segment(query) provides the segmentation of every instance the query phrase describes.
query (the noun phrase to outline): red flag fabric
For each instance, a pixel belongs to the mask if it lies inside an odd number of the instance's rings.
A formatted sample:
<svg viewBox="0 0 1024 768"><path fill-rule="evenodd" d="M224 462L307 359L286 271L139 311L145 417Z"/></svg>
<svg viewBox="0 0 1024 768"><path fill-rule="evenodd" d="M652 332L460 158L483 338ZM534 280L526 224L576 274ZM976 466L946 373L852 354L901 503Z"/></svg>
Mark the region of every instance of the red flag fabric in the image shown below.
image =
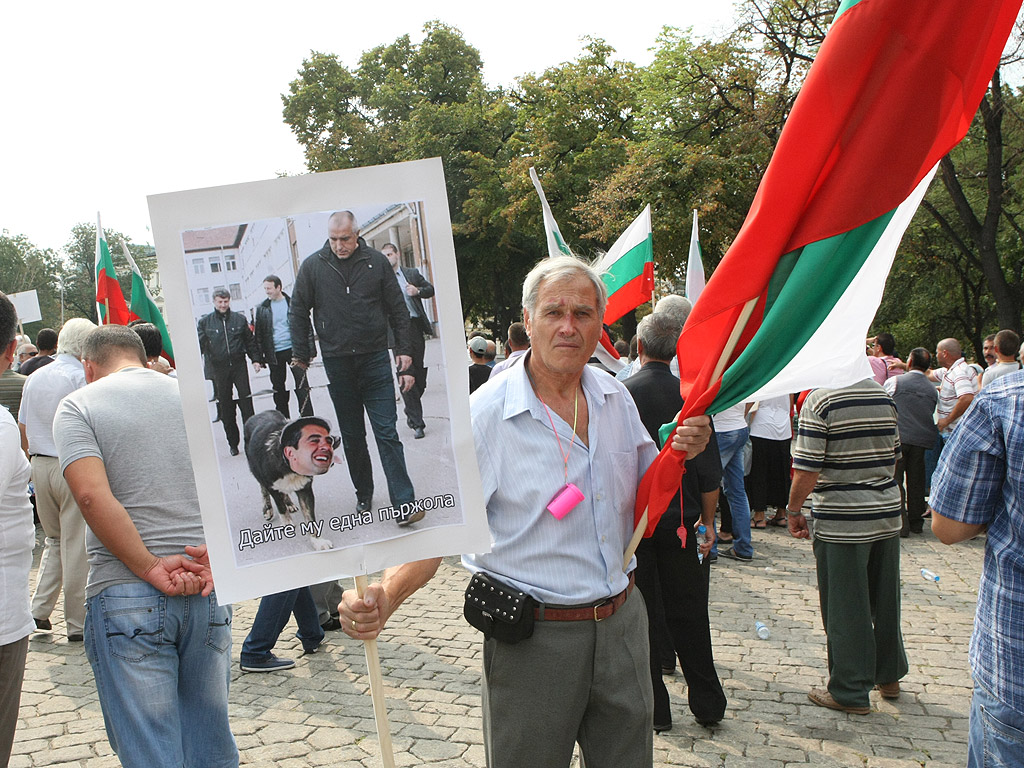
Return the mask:
<svg viewBox="0 0 1024 768"><path fill-rule="evenodd" d="M941 157L966 134L1022 4L1017 0L962 4L909 0L845 0L808 74L742 228L693 309L678 343L682 395L687 402L682 417L708 412L721 385L723 372L744 350L759 330L783 257L798 258L800 248L858 229L892 212L907 199ZM647 536L678 488L684 457L665 446L638 489L636 520L648 509ZM822 284L831 280L828 270L819 273ZM735 345L719 363L732 338ZM733 402L744 399L733 392Z"/></svg>

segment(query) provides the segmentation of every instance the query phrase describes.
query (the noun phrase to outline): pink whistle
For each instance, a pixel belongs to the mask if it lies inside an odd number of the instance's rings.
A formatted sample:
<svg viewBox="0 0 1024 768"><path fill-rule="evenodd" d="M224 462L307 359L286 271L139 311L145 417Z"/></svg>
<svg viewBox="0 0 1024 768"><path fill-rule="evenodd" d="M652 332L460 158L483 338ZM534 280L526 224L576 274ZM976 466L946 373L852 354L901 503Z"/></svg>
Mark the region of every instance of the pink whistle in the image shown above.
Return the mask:
<svg viewBox="0 0 1024 768"><path fill-rule="evenodd" d="M547 506L548 511L557 519L560 520L566 516L578 503L584 499L584 494L572 483L567 483L563 489L557 494Z"/></svg>

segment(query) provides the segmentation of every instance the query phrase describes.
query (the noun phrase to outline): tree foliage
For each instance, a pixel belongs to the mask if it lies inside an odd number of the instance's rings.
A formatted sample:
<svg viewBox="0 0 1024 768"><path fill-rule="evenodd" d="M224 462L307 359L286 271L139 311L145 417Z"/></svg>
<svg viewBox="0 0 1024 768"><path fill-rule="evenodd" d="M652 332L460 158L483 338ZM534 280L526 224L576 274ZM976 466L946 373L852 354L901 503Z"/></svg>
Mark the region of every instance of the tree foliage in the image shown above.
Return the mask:
<svg viewBox="0 0 1024 768"><path fill-rule="evenodd" d="M648 202L652 206L656 273L663 283L678 284L684 279L692 209L699 211L705 268L712 271L738 232L805 76L838 8L839 0L741 0L733 29L721 39L705 39L688 30L665 28L655 43L653 62L643 67L617 60L613 49L602 40L585 38L576 58L523 77L507 88L488 88L483 81L481 56L456 29L436 21L427 24L419 44L406 36L363 53L356 68L348 69L332 54L312 52L283 98L285 119L305 149L309 169L317 171L436 156L444 160L464 310L470 322L488 325L497 336L519 313L519 290L525 273L546 251L540 205L527 173L535 166L564 237L581 256L592 256L609 246ZM952 335L975 344L996 326L1020 329L1024 286L1021 91L1004 86L997 74L966 140L943 160L939 176L901 246L875 326L893 332L906 348Z"/></svg>

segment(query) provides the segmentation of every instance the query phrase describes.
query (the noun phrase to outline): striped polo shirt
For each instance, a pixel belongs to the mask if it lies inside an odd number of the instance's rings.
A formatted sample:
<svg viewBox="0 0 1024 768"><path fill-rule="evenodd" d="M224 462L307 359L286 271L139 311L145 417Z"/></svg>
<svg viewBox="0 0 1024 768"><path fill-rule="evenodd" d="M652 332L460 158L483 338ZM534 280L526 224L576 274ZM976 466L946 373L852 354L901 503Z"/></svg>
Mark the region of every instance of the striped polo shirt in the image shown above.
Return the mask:
<svg viewBox="0 0 1024 768"><path fill-rule="evenodd" d="M875 380L867 379L840 389L817 389L808 396L801 412L799 427L793 450L793 469L819 473L812 497L815 536L825 541L844 543L870 542L898 535L901 525L900 494L893 477L896 460L900 454L896 408L891 398Z"/></svg>

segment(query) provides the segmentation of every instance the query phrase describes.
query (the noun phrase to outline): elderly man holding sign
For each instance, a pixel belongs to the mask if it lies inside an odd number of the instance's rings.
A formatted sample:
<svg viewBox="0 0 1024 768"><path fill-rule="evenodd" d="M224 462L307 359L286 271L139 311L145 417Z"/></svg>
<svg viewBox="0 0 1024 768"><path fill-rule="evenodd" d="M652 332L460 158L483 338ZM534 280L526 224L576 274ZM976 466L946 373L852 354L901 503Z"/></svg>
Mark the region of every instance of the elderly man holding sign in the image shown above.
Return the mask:
<svg viewBox="0 0 1024 768"><path fill-rule="evenodd" d="M611 377L586 365L601 335L606 289L596 272L574 257L557 257L542 261L527 276L523 290L523 315L533 347L522 364L482 386L470 399L473 428L493 551L463 558L473 576L466 595L466 619L484 632L483 727L488 766L568 767L577 741L589 768L651 765L653 699L649 672L647 626L643 600L633 588L633 559L623 571L622 558L630 538L637 485L657 451L624 387ZM344 630L357 640L375 638L399 604L432 577L441 560L433 558L392 568L361 597L346 591L340 610ZM710 437L709 418L699 415L677 428L672 447L693 456L703 451Z"/></svg>

